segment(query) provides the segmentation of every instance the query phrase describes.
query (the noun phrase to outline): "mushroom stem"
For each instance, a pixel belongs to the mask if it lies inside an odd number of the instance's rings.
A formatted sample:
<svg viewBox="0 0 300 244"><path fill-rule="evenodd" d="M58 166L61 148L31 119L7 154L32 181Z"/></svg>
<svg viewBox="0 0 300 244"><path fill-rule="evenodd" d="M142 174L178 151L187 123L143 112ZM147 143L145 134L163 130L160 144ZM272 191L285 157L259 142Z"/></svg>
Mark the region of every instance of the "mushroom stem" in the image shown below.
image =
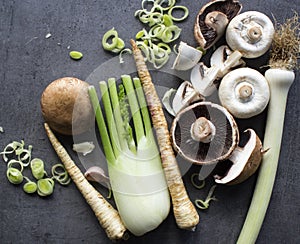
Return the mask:
<svg viewBox="0 0 300 244"><path fill-rule="evenodd" d="M213 11L209 13L208 13L205 19L205 24L210 27L216 30L217 34L218 34L222 35L225 31L226 27L228 23L229 22L227 17L224 13L217 11Z"/></svg>
<svg viewBox="0 0 300 244"><path fill-rule="evenodd" d="M260 26L256 25L248 29L247 33L247 37L248 37L251 43L255 43L259 41L261 39L262 35L262 30Z"/></svg>
<svg viewBox="0 0 300 244"><path fill-rule="evenodd" d="M253 91L253 86L250 85L245 82L241 82L243 83L240 83L239 87L237 88L238 94L239 99L243 101L247 101L252 97Z"/></svg>
<svg viewBox="0 0 300 244"><path fill-rule="evenodd" d="M204 143L208 143L212 141L215 134L216 129L213 123L204 117L200 117L192 124L191 129L191 137L196 141L198 141Z"/></svg>

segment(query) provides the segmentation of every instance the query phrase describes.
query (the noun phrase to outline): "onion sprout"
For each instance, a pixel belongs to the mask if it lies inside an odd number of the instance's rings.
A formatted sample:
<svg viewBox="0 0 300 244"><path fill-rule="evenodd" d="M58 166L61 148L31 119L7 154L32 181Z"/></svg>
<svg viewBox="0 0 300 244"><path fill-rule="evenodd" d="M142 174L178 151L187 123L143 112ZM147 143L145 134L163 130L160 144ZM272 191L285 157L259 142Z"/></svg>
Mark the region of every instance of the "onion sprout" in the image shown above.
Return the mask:
<svg viewBox="0 0 300 244"><path fill-rule="evenodd" d="M193 174L192 174L191 178L191 182L194 187L198 189L201 189L205 187L205 180L199 180L198 176L200 175L196 173L195 173ZM197 184L195 180L195 177L197 177L197 181L198 180L200 184Z"/></svg>
<svg viewBox="0 0 300 244"><path fill-rule="evenodd" d="M203 210L206 209L208 209L210 202L210 201L214 200L214 201L218 200L213 196L212 196L216 187L216 185L213 185L209 191L209 192L205 200L204 201L200 199L196 199L195 202L196 207Z"/></svg>

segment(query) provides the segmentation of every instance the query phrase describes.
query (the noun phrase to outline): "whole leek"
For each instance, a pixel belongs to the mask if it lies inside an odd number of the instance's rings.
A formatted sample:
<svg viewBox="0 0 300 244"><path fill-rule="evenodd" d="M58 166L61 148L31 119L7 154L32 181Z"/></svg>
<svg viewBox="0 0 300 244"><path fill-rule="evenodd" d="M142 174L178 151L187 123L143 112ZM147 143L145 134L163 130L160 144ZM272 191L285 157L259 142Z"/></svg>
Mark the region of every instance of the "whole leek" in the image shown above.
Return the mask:
<svg viewBox="0 0 300 244"><path fill-rule="evenodd" d="M277 26L273 40L269 64L270 68L266 71L265 76L269 83L270 87L270 98L263 144L263 147L270 150L263 155L263 160L261 165L252 200L244 224L237 242L239 244L249 243L254 244L257 238L265 216L269 203L274 185L280 152L283 130L285 114L286 104L289 90L295 78L295 74L293 70L297 67L297 59L299 55L300 39L299 35L300 25L298 21L298 15L295 15L292 19L287 19L285 23Z"/></svg>
<svg viewBox="0 0 300 244"><path fill-rule="evenodd" d="M130 76L126 75L121 77L123 82L118 91L115 80L112 78L108 80L108 84L103 81L99 83L105 115L104 118L94 86L90 86L89 91L90 96L96 115L96 119L100 133L104 151L107 161L110 181L115 201L120 215L127 229L135 235L139 236L156 228L167 216L170 210L170 199L167 186L162 167L159 152L152 131L151 121L149 115L146 103L139 79L134 77L134 86ZM129 118L132 114L133 125L132 129Z"/></svg>

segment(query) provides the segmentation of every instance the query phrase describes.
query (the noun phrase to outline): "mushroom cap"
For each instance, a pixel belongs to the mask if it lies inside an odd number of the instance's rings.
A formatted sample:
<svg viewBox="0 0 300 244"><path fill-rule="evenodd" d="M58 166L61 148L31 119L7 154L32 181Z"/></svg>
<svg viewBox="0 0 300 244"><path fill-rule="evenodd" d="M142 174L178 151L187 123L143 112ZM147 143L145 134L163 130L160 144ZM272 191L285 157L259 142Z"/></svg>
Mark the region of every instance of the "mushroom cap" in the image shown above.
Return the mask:
<svg viewBox="0 0 300 244"><path fill-rule="evenodd" d="M224 76L219 87L218 95L221 103L234 117L239 118L249 118L259 114L265 109L269 101L270 96L269 85L265 77L259 72L251 68L244 67L236 69L230 72Z"/></svg>
<svg viewBox="0 0 300 244"><path fill-rule="evenodd" d="M240 51L245 58L256 58L262 55L267 52L271 45L273 38L274 32L275 32L273 24L269 17L262 13L257 11L247 11L236 16L232 19L227 28L226 33L226 40L231 49Z"/></svg>
<svg viewBox="0 0 300 244"><path fill-rule="evenodd" d="M229 158L233 163L226 175L223 177L215 176L215 182L220 184L224 184L233 185L241 183L247 179L256 172L262 160L262 156L264 152L262 148L262 144L261 141L253 129L249 129L244 132L250 133L250 136L246 144L243 148L237 147Z"/></svg>
<svg viewBox="0 0 300 244"><path fill-rule="evenodd" d="M215 0L209 2L202 7L197 15L196 20L194 26L194 34L195 38L199 44L203 49L207 49L214 45L221 37L225 32L228 23L241 11L242 7L238 0Z"/></svg>
<svg viewBox="0 0 300 244"><path fill-rule="evenodd" d="M94 122L94 115L88 92L88 83L79 79L71 77L65 77L56 80L50 83L43 92L41 98L41 108L44 119L54 131L66 135L79 134L85 132Z"/></svg>
<svg viewBox="0 0 300 244"><path fill-rule="evenodd" d="M197 102L185 108L178 113L174 119L170 131L173 147L180 155L191 163L200 165L217 163L219 161L224 160L229 157L238 144L239 138L238 128L235 121L229 112L223 106L209 102ZM210 121L214 125L215 129L213 139L209 142L202 142L193 139L191 133L191 127L199 117L204 117Z"/></svg>

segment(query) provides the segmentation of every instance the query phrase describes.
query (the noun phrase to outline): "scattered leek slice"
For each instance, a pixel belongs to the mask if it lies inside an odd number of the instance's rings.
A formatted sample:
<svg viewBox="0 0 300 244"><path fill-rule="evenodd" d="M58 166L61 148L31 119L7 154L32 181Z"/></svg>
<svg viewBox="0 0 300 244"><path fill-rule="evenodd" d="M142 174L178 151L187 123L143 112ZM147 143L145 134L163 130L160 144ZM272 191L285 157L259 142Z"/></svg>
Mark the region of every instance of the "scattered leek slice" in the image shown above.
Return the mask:
<svg viewBox="0 0 300 244"><path fill-rule="evenodd" d="M18 169L11 167L9 169L8 167L6 174L9 181L13 184L21 184L23 181L23 177L22 172Z"/></svg>
<svg viewBox="0 0 300 244"><path fill-rule="evenodd" d="M51 173L52 171L52 178L56 180L56 181L62 185L66 185L70 183L71 182L71 178L70 178L68 173L65 168L64 165L60 164L55 164L52 168Z"/></svg>
<svg viewBox="0 0 300 244"><path fill-rule="evenodd" d="M173 21L181 21L185 19L189 15L188 9L184 6L179 5L175 7L176 0L142 0L142 9L136 11L135 15L142 23L146 24L151 28L147 32L145 28L136 34L136 38L138 47L142 50L144 56L147 61L153 64L154 68L158 69L167 63L171 50L169 46L165 46L167 51L165 52L161 49L163 44L166 45L178 39L181 33L181 29L178 26L174 25ZM179 10L184 12L183 16L179 18L172 16L174 10ZM147 4L153 5L149 11L147 8Z"/></svg>
<svg viewBox="0 0 300 244"><path fill-rule="evenodd" d="M30 166L33 176L38 180L43 178L46 172L45 173L44 167L44 163L41 159L37 158L35 158L30 162Z"/></svg>
<svg viewBox="0 0 300 244"><path fill-rule="evenodd" d="M125 46L125 45L124 41L120 38L118 36L118 32L113 28L109 30L103 35L102 41L102 45L105 50L110 51L115 53L119 53ZM111 40L111 43L108 42Z"/></svg>
<svg viewBox="0 0 300 244"><path fill-rule="evenodd" d="M184 6L180 6L182 5L178 6L173 6L173 7L169 9L168 14L170 16L173 21L182 21L186 19L188 17L189 13L188 8ZM174 10L182 10L184 13L182 17L178 18L173 16L172 14Z"/></svg>
<svg viewBox="0 0 300 244"><path fill-rule="evenodd" d="M24 179L27 181L23 186L24 193L25 192L29 194L35 193L37 190L37 185L36 183L32 181L28 178L24 176Z"/></svg>
<svg viewBox="0 0 300 244"><path fill-rule="evenodd" d="M69 55L72 59L76 60L80 60L83 56L83 54L81 52L77 51L70 51Z"/></svg>
<svg viewBox="0 0 300 244"><path fill-rule="evenodd" d="M46 179L39 179L37 182L37 193L41 196L48 196L52 194L54 189L54 183L53 179L49 178L44 178Z"/></svg>

